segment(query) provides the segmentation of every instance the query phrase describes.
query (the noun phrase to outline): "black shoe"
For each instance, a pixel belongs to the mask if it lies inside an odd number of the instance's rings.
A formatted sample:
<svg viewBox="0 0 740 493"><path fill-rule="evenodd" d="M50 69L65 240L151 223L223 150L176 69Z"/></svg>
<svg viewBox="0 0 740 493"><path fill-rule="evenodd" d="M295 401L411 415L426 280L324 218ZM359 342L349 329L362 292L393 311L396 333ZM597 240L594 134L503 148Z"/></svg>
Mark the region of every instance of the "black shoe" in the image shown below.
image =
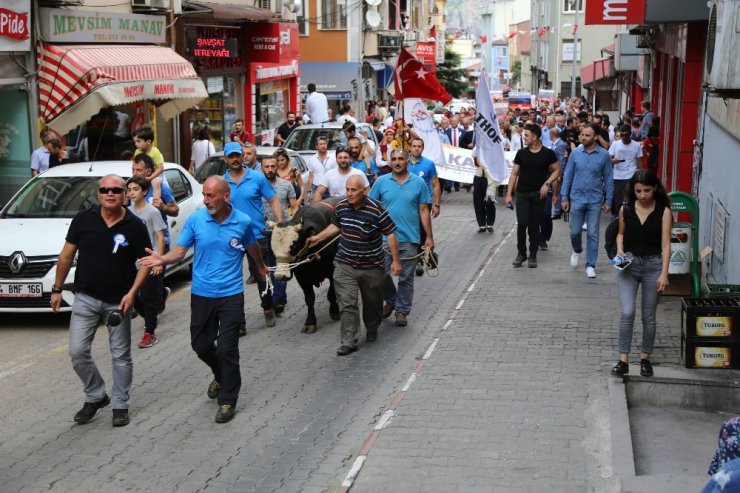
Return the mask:
<svg viewBox="0 0 740 493"><path fill-rule="evenodd" d="M383 319L390 317L394 310L394 305L391 305L385 304L383 309L382 316Z"/></svg>
<svg viewBox="0 0 740 493"><path fill-rule="evenodd" d="M653 369L650 360L645 359L641 359L640 362L640 375L644 377L649 377L653 376Z"/></svg>
<svg viewBox="0 0 740 493"><path fill-rule="evenodd" d="M85 402L81 410L77 412L74 417L74 421L79 424L84 424L89 422L93 418L97 411L99 409L103 408L109 404L110 400L109 396L106 393L103 398L96 402Z"/></svg>
<svg viewBox="0 0 740 493"><path fill-rule="evenodd" d="M374 342L376 341L378 336L378 332L377 328L373 329L367 329L366 340L369 342Z"/></svg>
<svg viewBox="0 0 740 493"><path fill-rule="evenodd" d="M543 240L541 240L539 245L539 249L542 250L548 250L549 248L547 241Z"/></svg>
<svg viewBox="0 0 740 493"><path fill-rule="evenodd" d="M274 311L276 314L280 314L284 312L287 301L279 301L275 303L274 303L273 307Z"/></svg>
<svg viewBox="0 0 740 493"><path fill-rule="evenodd" d="M480 228L479 226L478 232L481 233L485 232L486 231L486 227L482 226Z"/></svg>
<svg viewBox="0 0 740 493"><path fill-rule="evenodd" d="M536 268L537 266L537 259L535 258L529 258L528 261L528 268Z"/></svg>
<svg viewBox="0 0 740 493"><path fill-rule="evenodd" d="M350 354L358 350L358 348L356 347L351 347L343 345L338 348L338 349L336 353L338 356L345 356Z"/></svg>
<svg viewBox="0 0 740 493"><path fill-rule="evenodd" d="M220 383L218 382L214 379L209 385L207 391L207 395L210 399L214 399L218 397L220 389Z"/></svg>
<svg viewBox="0 0 740 493"><path fill-rule="evenodd" d="M493 226L487 226L486 228L489 233L493 233L494 231L494 230Z"/></svg>
<svg viewBox="0 0 740 493"><path fill-rule="evenodd" d="M561 219L562 215L562 213L555 213L557 214L553 214L551 218L553 220L557 220Z"/></svg>
<svg viewBox="0 0 740 493"><path fill-rule="evenodd" d="M517 255L516 259L513 261L512 265L515 267L521 267L526 259L527 259L525 256L521 255Z"/></svg>
<svg viewBox="0 0 740 493"><path fill-rule="evenodd" d="M629 364L624 362L620 360L612 369L611 372L612 376L621 377L629 373Z"/></svg>
<svg viewBox="0 0 740 493"><path fill-rule="evenodd" d="M254 277L250 275L246 281L247 284L254 284L256 281Z"/></svg>
<svg viewBox="0 0 740 493"><path fill-rule="evenodd" d="M128 425L130 421L128 409L113 409L112 425L115 427L120 427Z"/></svg>
<svg viewBox="0 0 740 493"><path fill-rule="evenodd" d="M215 417L215 423L225 423L230 421L234 417L235 413L235 409L233 405L223 404L224 405L219 405L218 410Z"/></svg>
<svg viewBox="0 0 740 493"><path fill-rule="evenodd" d="M246 327L240 327L239 332L239 337L243 337L247 335L247 331Z"/></svg>

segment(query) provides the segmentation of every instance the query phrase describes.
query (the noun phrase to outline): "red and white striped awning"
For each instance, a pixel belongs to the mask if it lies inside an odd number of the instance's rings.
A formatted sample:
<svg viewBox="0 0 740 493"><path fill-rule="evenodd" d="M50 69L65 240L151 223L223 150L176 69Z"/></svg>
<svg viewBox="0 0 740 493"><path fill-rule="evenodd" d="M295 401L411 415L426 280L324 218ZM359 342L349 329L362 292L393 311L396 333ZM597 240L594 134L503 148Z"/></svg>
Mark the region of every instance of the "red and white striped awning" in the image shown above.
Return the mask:
<svg viewBox="0 0 740 493"><path fill-rule="evenodd" d="M48 125L63 134L89 119L102 108L144 100L155 100L163 117L168 119L197 104L208 96L206 88L190 63L168 47L136 45L44 45L39 51L39 85L40 117Z"/></svg>

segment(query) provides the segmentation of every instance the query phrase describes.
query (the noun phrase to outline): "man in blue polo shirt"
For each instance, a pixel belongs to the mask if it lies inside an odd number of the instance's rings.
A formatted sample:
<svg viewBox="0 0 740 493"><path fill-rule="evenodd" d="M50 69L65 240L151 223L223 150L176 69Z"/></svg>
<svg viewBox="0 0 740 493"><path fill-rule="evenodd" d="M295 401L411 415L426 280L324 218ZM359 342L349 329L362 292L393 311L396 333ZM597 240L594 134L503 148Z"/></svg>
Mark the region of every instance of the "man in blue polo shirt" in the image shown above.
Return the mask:
<svg viewBox="0 0 740 493"><path fill-rule="evenodd" d="M264 174L244 166L242 162L243 149L239 143L231 142L224 146L224 155L229 167L223 176L230 187L230 200L235 209L247 215L251 220L254 233L262 253L262 261L267 264L269 252L269 243L263 232L266 228L264 213L263 199L270 205L278 223L284 221L278 197ZM252 264L250 268L250 273L256 280L267 327L273 327L275 323L275 316L273 308L272 293L266 291L266 285L254 271L256 265ZM243 324L240 329L240 335L246 335L246 318L242 316Z"/></svg>
<svg viewBox="0 0 740 493"><path fill-rule="evenodd" d="M430 212L428 205L431 201L429 190L423 179L416 175L408 172L408 155L404 149L396 149L391 152L391 173L380 176L370 191L369 197L380 201L387 210L397 227L396 232L401 258L414 260L402 260L402 270L396 288L391 277L391 257L387 253L385 257L386 284L385 289L385 306L383 310L383 318L387 318L396 309L396 326L406 326L413 299L414 270L420 239L420 223L426 234L424 245L430 249L434 247Z"/></svg>
<svg viewBox="0 0 740 493"><path fill-rule="evenodd" d="M435 218L439 216L441 201L441 187L434 162L430 159L422 156L424 148L424 141L420 138L411 138L410 146L411 150L408 169L409 173L418 175L424 180L428 188L432 198L428 205L431 211L432 218ZM420 257L416 267L416 275L421 276L424 272L424 266L423 261ZM424 229L420 228L420 244L425 243L425 236Z"/></svg>
<svg viewBox="0 0 740 493"><path fill-rule="evenodd" d="M199 358L211 368L214 378L208 388L207 394L210 399L218 398L218 409L215 420L218 424L232 420L241 384L239 361L238 334L240 320L244 313L244 300L243 257L246 251L254 260L262 280L269 272L262 259L251 219L229 203L231 189L225 179L219 176L211 176L204 182L203 191L205 208L197 210L187 220L179 237L177 246L165 255L159 255L148 248L150 256L142 258L140 262L143 267L152 267L175 263L182 259L190 247L194 248L191 296L191 344Z"/></svg>
<svg viewBox="0 0 740 493"><path fill-rule="evenodd" d="M370 157L363 156L363 150L364 148L361 141L358 137L350 137L347 141L347 147L349 151L351 159L350 166L359 170L366 174L366 175L371 185L380 173L374 159Z"/></svg>

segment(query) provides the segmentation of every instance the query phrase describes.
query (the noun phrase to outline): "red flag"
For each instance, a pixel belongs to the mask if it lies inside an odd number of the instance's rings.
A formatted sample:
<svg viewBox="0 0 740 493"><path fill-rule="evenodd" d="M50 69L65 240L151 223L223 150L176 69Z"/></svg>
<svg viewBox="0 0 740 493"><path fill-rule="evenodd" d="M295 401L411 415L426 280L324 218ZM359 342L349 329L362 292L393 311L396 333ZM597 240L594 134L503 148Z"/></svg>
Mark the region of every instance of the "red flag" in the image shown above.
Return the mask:
<svg viewBox="0 0 740 493"><path fill-rule="evenodd" d="M575 36L578 30L579 26L578 24L575 24L573 28L572 35Z"/></svg>
<svg viewBox="0 0 740 493"><path fill-rule="evenodd" d="M436 41L436 26L432 26L430 29L430 38L434 38Z"/></svg>
<svg viewBox="0 0 740 493"><path fill-rule="evenodd" d="M517 34L517 32L512 32L514 33L510 33L507 37L508 40L510 40L514 38Z"/></svg>
<svg viewBox="0 0 740 493"><path fill-rule="evenodd" d="M538 37L543 37L548 31L548 27L543 27L539 29L538 33Z"/></svg>
<svg viewBox="0 0 740 493"><path fill-rule="evenodd" d="M400 100L406 98L418 98L435 100L446 104L450 102L452 98L438 81L434 74L426 70L423 64L412 55L404 48L402 48L394 71L395 99Z"/></svg>
<svg viewBox="0 0 740 493"><path fill-rule="evenodd" d="M487 35L480 35L480 39L481 43L486 43L487 41Z"/></svg>

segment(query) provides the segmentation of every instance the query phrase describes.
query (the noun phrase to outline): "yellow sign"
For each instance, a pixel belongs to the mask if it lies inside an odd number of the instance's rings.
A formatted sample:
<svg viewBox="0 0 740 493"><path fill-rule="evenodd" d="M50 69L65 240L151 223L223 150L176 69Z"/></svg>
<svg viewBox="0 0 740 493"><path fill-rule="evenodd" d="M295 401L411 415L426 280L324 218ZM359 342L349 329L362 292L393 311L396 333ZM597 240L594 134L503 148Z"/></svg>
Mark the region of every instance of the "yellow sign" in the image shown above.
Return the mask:
<svg viewBox="0 0 740 493"><path fill-rule="evenodd" d="M696 322L696 332L697 336L710 337L724 337L732 335L732 317L722 316L711 316L707 317L697 317Z"/></svg>
<svg viewBox="0 0 740 493"><path fill-rule="evenodd" d="M731 364L732 351L731 348L715 347L697 347L695 350L695 366L702 368L729 368Z"/></svg>

